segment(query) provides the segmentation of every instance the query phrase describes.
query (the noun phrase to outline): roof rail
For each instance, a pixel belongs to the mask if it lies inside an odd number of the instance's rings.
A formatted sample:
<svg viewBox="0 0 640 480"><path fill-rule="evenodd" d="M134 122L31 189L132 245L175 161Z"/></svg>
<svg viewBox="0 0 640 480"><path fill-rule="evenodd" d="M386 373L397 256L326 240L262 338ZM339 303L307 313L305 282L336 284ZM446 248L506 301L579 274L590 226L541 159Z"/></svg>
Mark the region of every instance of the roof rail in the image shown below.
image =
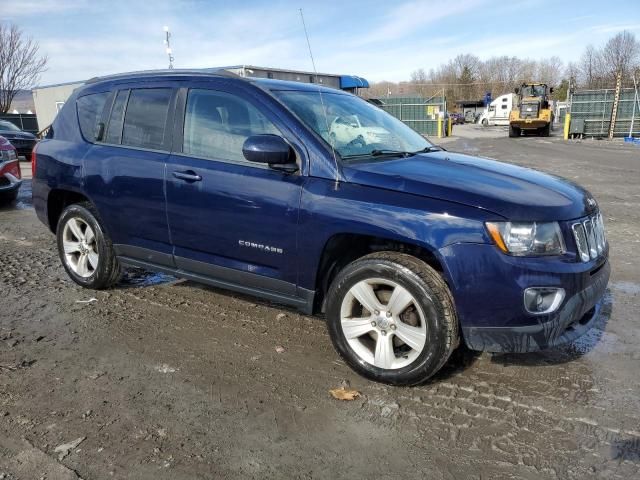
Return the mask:
<svg viewBox="0 0 640 480"><path fill-rule="evenodd" d="M128 72L121 73L97 77L94 77L86 81L87 85L103 81L112 80L134 78L140 78L158 76L170 76L193 75L210 76L212 75L243 79L244 78L236 74L220 68L206 68L202 69L170 69L148 70Z"/></svg>

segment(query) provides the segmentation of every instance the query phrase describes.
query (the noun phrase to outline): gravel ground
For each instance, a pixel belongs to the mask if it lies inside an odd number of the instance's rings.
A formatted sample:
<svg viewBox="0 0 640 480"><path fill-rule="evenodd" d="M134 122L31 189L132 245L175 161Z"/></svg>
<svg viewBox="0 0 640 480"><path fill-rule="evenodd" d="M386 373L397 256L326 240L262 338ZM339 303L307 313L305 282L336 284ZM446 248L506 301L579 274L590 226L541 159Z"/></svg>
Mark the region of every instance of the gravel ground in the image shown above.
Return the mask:
<svg viewBox="0 0 640 480"><path fill-rule="evenodd" d="M569 143L556 138L507 139L503 129L491 129L474 136L474 126L468 126L444 142L447 149L497 158L561 175L584 185L599 199L608 229L613 270L603 317L596 329L567 347L535 354L495 355L458 350L438 376L422 387L396 388L368 382L354 375L332 349L322 318L304 316L285 308L165 276L130 270L117 289L100 292L84 290L69 281L57 257L53 235L38 222L31 207L28 179L17 204L0 209L0 479L19 479L350 478L632 479L640 477L640 383L638 379L640 324L637 312L640 305L640 148L616 143L589 141ZM353 402L338 402L327 391L346 382L363 394Z"/></svg>

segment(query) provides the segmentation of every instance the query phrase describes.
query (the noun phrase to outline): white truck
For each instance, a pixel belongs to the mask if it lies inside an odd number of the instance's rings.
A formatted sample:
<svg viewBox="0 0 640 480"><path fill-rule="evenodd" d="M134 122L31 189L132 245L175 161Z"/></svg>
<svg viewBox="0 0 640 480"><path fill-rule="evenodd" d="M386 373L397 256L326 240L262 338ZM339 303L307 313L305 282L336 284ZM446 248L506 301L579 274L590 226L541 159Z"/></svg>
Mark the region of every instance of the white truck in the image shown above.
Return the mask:
<svg viewBox="0 0 640 480"><path fill-rule="evenodd" d="M496 125L507 126L509 125L509 116L512 109L517 106L517 95L510 93L498 97L489 104L478 119L478 123L484 126Z"/></svg>

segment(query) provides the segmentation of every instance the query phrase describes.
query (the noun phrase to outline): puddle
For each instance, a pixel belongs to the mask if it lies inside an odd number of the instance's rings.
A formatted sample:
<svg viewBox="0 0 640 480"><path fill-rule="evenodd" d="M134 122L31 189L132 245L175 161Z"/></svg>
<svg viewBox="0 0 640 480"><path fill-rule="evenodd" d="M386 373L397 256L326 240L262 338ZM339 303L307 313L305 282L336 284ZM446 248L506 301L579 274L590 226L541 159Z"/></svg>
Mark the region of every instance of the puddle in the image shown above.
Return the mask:
<svg viewBox="0 0 640 480"><path fill-rule="evenodd" d="M119 284L126 286L134 286L138 287L151 286L177 281L177 278L167 274L155 272L151 272L138 268L128 268L121 279Z"/></svg>

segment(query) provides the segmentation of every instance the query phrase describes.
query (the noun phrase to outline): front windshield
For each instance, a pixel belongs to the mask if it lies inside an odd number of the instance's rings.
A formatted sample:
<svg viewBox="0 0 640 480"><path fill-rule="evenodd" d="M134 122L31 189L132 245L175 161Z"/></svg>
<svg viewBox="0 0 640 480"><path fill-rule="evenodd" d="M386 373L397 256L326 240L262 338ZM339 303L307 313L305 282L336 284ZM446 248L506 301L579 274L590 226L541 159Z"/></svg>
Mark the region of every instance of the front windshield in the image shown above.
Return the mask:
<svg viewBox="0 0 640 480"><path fill-rule="evenodd" d="M332 146L343 160L389 152L418 152L433 146L425 138L394 117L358 97L349 94L301 91L273 91L274 95L278 98L306 124ZM323 111L323 104L326 111L326 117Z"/></svg>
<svg viewBox="0 0 640 480"><path fill-rule="evenodd" d="M534 96L535 97L544 96L545 94L546 87L543 85L530 85L528 86L524 86L522 89L522 95L525 97L529 96L530 97Z"/></svg>
<svg viewBox="0 0 640 480"><path fill-rule="evenodd" d="M0 121L0 130L21 132L21 130L16 126L12 123L7 121Z"/></svg>

